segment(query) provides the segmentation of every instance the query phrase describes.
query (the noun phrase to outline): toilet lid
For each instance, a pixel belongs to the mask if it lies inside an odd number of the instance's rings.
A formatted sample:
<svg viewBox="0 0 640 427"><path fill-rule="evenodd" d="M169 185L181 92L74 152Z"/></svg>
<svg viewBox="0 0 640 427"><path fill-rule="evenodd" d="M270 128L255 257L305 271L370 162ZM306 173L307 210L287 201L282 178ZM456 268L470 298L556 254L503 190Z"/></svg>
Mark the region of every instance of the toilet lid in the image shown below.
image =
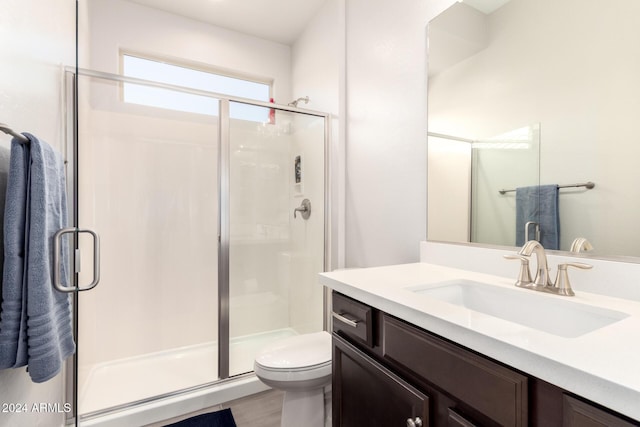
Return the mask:
<svg viewBox="0 0 640 427"><path fill-rule="evenodd" d="M332 350L331 343L331 335L324 331L310 334L305 334L283 339L265 347L257 354L255 362L266 368L279 369L292 369L309 367L330 362Z"/></svg>

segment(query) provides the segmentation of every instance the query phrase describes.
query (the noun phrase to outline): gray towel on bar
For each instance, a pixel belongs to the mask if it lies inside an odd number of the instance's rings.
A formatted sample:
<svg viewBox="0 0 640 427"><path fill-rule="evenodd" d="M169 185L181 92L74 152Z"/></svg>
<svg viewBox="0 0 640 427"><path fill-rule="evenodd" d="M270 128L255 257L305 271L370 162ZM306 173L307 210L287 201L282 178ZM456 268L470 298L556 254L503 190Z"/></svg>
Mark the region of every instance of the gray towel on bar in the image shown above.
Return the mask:
<svg viewBox="0 0 640 427"><path fill-rule="evenodd" d="M26 301L22 292L26 290L23 284L25 262L24 258L29 166L29 148L14 141L11 146L10 173L8 178L4 219L4 260L2 296L2 304L0 310L0 369L22 366L24 363L16 365L19 345L21 348L21 360L25 359L26 339Z"/></svg>
<svg viewBox="0 0 640 427"><path fill-rule="evenodd" d="M558 185L544 185L540 186L520 187L516 189L516 246L522 246L527 238L525 230L525 226L527 222L532 221L538 223L540 227L540 242L545 249L559 249L559 240L560 234L558 197L559 191ZM533 227L531 227L530 234L530 238L533 239Z"/></svg>
<svg viewBox="0 0 640 427"><path fill-rule="evenodd" d="M5 203L5 198L9 171L10 159L10 150L4 147L0 147L0 224L2 224L4 219ZM4 249L4 233L0 228L0 278L2 277L2 271L4 260ZM2 284L0 279L0 301L1 301L2 291Z"/></svg>
<svg viewBox="0 0 640 427"><path fill-rule="evenodd" d="M67 226L66 188L63 162L60 155L49 146L32 135L24 133L31 140L29 145L21 144L14 139L12 143L10 172L7 190L5 217L5 259L3 277L3 300L0 315L0 368L27 366L33 382L44 382L59 373L65 359L75 352L72 330L70 295L53 289L53 236L58 230ZM68 284L68 245L62 245L60 274L63 282Z"/></svg>

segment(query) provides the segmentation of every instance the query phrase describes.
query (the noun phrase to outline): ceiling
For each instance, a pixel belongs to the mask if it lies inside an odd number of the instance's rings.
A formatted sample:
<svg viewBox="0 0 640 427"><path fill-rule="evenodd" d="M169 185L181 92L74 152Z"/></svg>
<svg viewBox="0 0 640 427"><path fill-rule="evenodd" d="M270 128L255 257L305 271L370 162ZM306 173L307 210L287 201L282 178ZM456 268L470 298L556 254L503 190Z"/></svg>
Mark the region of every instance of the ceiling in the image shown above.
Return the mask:
<svg viewBox="0 0 640 427"><path fill-rule="evenodd" d="M224 28L280 43L290 45L296 40L312 17L316 14L326 0L179 0L127 0L132 2L166 11L175 14L205 22Z"/></svg>
<svg viewBox="0 0 640 427"><path fill-rule="evenodd" d="M486 14L490 14L511 0L461 0L466 4Z"/></svg>

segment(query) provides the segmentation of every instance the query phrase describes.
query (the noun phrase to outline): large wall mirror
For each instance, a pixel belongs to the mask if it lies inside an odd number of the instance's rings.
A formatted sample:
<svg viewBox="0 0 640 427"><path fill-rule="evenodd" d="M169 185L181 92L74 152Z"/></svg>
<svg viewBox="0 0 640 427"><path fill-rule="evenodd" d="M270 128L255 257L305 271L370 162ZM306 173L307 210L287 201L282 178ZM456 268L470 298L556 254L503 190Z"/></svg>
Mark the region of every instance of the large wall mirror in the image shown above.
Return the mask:
<svg viewBox="0 0 640 427"><path fill-rule="evenodd" d="M557 249L567 251L576 237L586 237L593 245L592 255L600 257L621 256L640 257L640 92L640 1L634 0L466 0L456 3L429 23L428 140L429 151L428 240L516 246L519 242L522 225L518 223L517 188L559 186L557 193Z"/></svg>

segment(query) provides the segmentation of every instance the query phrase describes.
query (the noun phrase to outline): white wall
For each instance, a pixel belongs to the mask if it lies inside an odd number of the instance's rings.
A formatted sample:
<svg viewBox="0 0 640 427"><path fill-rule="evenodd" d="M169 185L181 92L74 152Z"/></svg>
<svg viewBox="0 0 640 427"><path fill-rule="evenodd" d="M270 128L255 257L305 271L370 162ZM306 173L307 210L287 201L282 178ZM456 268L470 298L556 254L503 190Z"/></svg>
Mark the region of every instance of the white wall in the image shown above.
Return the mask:
<svg viewBox="0 0 640 427"><path fill-rule="evenodd" d="M279 43L267 41L137 4L120 0L84 0L84 6L89 8L91 40L81 40L82 47L89 43L91 57L87 64L94 70L116 73L120 71L119 58L120 50L153 55L169 60L180 61L196 66L239 72L251 77L274 79L273 96L276 102L286 104L291 100L290 83L290 47Z"/></svg>
<svg viewBox="0 0 640 427"><path fill-rule="evenodd" d="M429 44L428 55L429 68L428 76L436 75L441 71L469 57L485 48L489 38L486 15L482 12L463 3L458 2L439 15L428 24L428 40Z"/></svg>
<svg viewBox="0 0 640 427"><path fill-rule="evenodd" d="M344 0L327 0L310 22L305 26L305 30L298 38L292 46L291 68L292 72L292 99L309 95L310 101L307 105L303 101L297 105L300 107L339 115L339 93L341 57L344 32L341 27L340 18L344 5Z"/></svg>
<svg viewBox="0 0 640 427"><path fill-rule="evenodd" d="M292 98L309 96L310 100L309 104L300 103L300 107L329 113L331 123L330 148L331 184L330 182L331 204L330 226L331 268L344 267L344 151L345 147L344 92L344 61L345 47L344 18L345 0L327 0L311 21L306 24L304 32L300 35L292 47Z"/></svg>
<svg viewBox="0 0 640 427"><path fill-rule="evenodd" d="M426 23L454 1L403 0L391 2L386 0L350 0L346 2L347 80L346 211L346 263L349 268L418 261L418 242L426 237Z"/></svg>
<svg viewBox="0 0 640 427"><path fill-rule="evenodd" d="M601 254L639 255L640 230L635 224L640 205L640 189L625 171L635 170L640 152L637 134L637 102L640 92L637 76L640 72L640 61L630 53L637 50L640 28L637 24L638 2L633 0L618 0L615 5L604 7L599 0L513 0L490 16L492 40L488 48L436 77L430 89L430 123L434 131L452 133L454 128L467 130L466 137L491 135L537 122L541 122L541 145L540 180L542 184L566 184L594 181L596 189L584 192L560 191L561 248L566 250L575 237L586 236ZM571 30L567 30L566 19L571 20ZM625 209L621 208L620 198L624 198ZM571 18L579 12L580 19ZM478 86L476 82L490 82ZM610 156L613 149L618 155Z"/></svg>
<svg viewBox="0 0 640 427"><path fill-rule="evenodd" d="M7 124L17 131L27 131L37 135L59 149L63 146L63 116L61 90L61 65L75 65L75 2L71 0L52 0L44 2L37 0L4 0L2 4L2 12L0 16L0 51L2 55L2 64L0 68L0 121ZM39 384L32 383L24 368L0 371L0 403L25 403L30 407L35 403L64 404L65 400L63 393L63 375L59 375L50 381ZM65 414L55 413L14 413L0 412L0 425L16 427L51 426L61 425ZM0 133L0 144L7 147L10 138Z"/></svg>

